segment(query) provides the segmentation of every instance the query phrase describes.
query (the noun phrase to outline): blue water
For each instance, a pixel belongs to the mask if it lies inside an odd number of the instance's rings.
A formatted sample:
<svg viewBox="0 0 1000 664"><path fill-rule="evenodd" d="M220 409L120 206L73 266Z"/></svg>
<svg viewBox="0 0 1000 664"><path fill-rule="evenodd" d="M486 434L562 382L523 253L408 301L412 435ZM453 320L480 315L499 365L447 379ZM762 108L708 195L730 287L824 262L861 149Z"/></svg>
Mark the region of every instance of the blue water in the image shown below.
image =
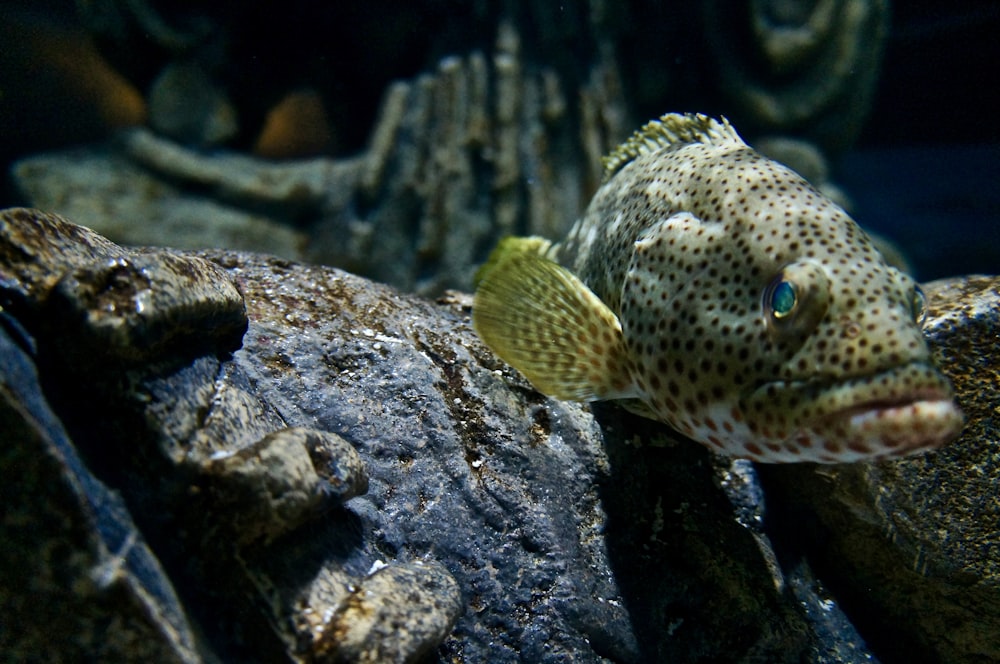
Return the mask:
<svg viewBox="0 0 1000 664"><path fill-rule="evenodd" d="M981 273L1000 274L1000 145L982 146L933 146L867 150L844 156L836 166L834 179L854 201L853 216L863 227L879 232L897 242L913 265L919 279L924 281L947 276Z"/></svg>

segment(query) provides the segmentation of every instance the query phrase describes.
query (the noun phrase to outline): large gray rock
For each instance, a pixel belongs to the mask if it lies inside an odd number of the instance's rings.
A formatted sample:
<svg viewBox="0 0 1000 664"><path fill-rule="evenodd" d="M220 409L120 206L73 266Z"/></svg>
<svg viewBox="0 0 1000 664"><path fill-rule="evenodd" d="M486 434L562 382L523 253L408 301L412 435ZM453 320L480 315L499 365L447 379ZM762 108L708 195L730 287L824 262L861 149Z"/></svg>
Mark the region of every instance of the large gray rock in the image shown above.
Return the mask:
<svg viewBox="0 0 1000 664"><path fill-rule="evenodd" d="M93 475L74 448L60 422L44 400L35 368L25 348L17 343L24 340L12 319L4 317L0 326L0 498L4 504L0 530L0 649L10 661L80 661L88 659L119 661L201 662L192 627L171 583L133 521L122 498Z"/></svg>
<svg viewBox="0 0 1000 664"><path fill-rule="evenodd" d="M41 389L8 400L43 399L65 427L89 473L120 496L150 550L158 558L195 636L184 652L247 661L414 661L600 661L865 662L873 656L810 567L815 558L795 559L795 547L773 548L764 522L788 500L764 502L752 465L714 458L704 448L610 405L591 408L544 398L488 351L470 329L468 298L457 294L434 304L339 271L246 254L127 251L56 216L14 209L0 215L0 299L9 328L38 367ZM53 494L16 481L8 502L30 524ZM33 437L18 435L4 442L8 454L40 459L45 450ZM4 606L3 623L33 619L16 588ZM67 566L57 591L70 598L84 572ZM997 329L976 313L958 321L953 330ZM92 644L93 624L71 625L69 639ZM919 611L923 598L895 596L898 610ZM136 639L151 638L139 619L122 627ZM178 651L175 642L160 636L149 642L168 654ZM955 348L965 335L938 335L943 348ZM44 550L51 538L45 536L24 545ZM826 485L814 476L804 494Z"/></svg>

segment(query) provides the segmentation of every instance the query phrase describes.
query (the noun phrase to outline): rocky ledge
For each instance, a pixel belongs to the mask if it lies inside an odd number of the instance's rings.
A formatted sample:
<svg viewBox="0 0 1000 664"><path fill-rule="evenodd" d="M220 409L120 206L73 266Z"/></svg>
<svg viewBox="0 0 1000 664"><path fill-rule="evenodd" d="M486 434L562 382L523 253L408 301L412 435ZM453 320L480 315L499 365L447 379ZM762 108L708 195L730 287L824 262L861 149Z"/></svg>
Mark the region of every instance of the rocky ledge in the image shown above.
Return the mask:
<svg viewBox="0 0 1000 664"><path fill-rule="evenodd" d="M0 214L0 416L4 518L0 522L0 646L15 658L168 661L318 661L589 662L687 661L756 662L986 661L1000 659L1000 575L997 428L1000 278L973 277L926 285L932 311L926 330L969 418L964 437L940 451L893 463L768 468L762 483L750 463L727 461L613 406L587 407L543 398L483 346L469 327L469 298L457 293L431 303L337 270L244 253L127 250L57 216L17 208Z"/></svg>

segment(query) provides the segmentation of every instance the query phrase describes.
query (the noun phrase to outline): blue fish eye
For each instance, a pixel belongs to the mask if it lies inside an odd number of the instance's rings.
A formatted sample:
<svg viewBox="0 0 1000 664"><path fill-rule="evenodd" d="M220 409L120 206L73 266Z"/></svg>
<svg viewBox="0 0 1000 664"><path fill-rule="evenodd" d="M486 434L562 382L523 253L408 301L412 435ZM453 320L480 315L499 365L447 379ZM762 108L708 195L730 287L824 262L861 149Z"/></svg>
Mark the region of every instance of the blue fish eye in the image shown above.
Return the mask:
<svg viewBox="0 0 1000 664"><path fill-rule="evenodd" d="M798 296L795 287L791 282L782 280L775 285L771 294L770 305L774 318L779 319L786 317L793 311L797 303Z"/></svg>
<svg viewBox="0 0 1000 664"><path fill-rule="evenodd" d="M760 306L770 339L774 341L804 340L816 327L826 314L830 301L830 287L828 278L823 267L807 260L788 264L775 274L761 295Z"/></svg>

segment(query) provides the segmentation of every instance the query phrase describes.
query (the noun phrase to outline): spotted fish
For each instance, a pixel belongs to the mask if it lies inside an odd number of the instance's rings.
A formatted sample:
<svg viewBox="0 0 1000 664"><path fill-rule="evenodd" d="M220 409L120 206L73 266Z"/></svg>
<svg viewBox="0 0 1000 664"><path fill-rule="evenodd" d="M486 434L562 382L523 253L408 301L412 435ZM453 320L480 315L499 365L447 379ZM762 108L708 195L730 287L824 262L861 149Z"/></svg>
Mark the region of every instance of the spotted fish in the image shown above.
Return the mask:
<svg viewBox="0 0 1000 664"><path fill-rule="evenodd" d="M605 160L606 178L585 212L560 244L534 237L504 239L478 274L472 321L482 340L546 395L569 400L619 399L629 409L659 421L718 452L763 462L839 462L900 456L939 446L957 436L964 422L949 382L933 364L921 328L925 299L915 280L888 264L852 218L793 171L753 151L727 122L700 115L668 114L646 125Z"/></svg>

